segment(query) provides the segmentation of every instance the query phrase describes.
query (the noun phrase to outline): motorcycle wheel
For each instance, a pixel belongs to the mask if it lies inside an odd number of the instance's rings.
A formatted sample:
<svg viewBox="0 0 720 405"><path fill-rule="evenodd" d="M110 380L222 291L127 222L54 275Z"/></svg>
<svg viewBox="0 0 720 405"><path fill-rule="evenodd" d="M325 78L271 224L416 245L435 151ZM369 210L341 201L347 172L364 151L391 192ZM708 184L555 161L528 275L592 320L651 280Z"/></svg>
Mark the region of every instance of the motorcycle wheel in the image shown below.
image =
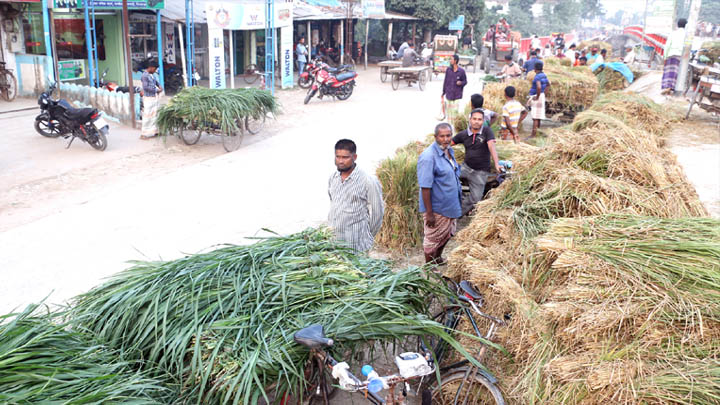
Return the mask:
<svg viewBox="0 0 720 405"><path fill-rule="evenodd" d="M35 130L41 135L50 138L56 138L62 134L59 128L60 124L57 120L49 120L51 121L43 120L36 120L34 124Z"/></svg>
<svg viewBox="0 0 720 405"><path fill-rule="evenodd" d="M347 100L352 94L354 86L353 86L349 84L345 84L340 90L337 94L336 97L340 100Z"/></svg>
<svg viewBox="0 0 720 405"><path fill-rule="evenodd" d="M107 140L105 134L101 133L96 130L94 130L94 138L93 140L89 139L87 141L90 145L92 147L97 150L102 151L106 150L107 144ZM92 134L91 137L93 137Z"/></svg>
<svg viewBox="0 0 720 405"><path fill-rule="evenodd" d="M310 100L315 94L317 91L318 90L313 90L311 89L307 94L304 100L304 104L308 104Z"/></svg>
<svg viewBox="0 0 720 405"><path fill-rule="evenodd" d="M309 76L305 78L301 76L298 80L298 86L301 88L305 89L310 88L314 80L313 78Z"/></svg>

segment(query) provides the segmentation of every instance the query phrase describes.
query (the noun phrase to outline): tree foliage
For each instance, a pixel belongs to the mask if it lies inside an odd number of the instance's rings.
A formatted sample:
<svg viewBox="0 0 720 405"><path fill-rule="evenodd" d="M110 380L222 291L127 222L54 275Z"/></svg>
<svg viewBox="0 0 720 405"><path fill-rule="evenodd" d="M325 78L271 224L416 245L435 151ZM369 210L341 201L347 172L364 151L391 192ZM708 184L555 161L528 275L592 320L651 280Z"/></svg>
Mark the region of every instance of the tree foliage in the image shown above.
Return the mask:
<svg viewBox="0 0 720 405"><path fill-rule="evenodd" d="M709 22L715 24L720 24L720 2L716 0L706 0L702 2L699 15L699 21ZM690 6L690 1L684 0L679 0L676 5L676 12L677 18L688 18Z"/></svg>
<svg viewBox="0 0 720 405"><path fill-rule="evenodd" d="M387 9L414 16L421 19L433 29L447 29L448 23L459 15L464 15L466 24L475 24L482 20L486 12L486 8L484 0L456 0L452 1L434 0L387 0L386 5Z"/></svg>

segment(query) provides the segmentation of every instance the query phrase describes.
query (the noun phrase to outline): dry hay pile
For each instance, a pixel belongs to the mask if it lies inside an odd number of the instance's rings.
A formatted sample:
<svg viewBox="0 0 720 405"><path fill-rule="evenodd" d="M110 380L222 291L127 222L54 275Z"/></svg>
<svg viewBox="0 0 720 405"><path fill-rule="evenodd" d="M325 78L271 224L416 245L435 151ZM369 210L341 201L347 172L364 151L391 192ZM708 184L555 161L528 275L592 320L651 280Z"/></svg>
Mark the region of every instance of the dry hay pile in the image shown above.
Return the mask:
<svg viewBox="0 0 720 405"><path fill-rule="evenodd" d="M598 54L602 49L606 49L608 57L612 56L613 52L613 49L611 44L607 42L601 41L581 41L577 48L578 50L587 49L589 56L589 51L595 46L598 50Z"/></svg>
<svg viewBox="0 0 720 405"><path fill-rule="evenodd" d="M515 99L524 105L527 100L530 88L530 82L522 79L513 79L506 83L499 82L487 84L483 89L484 104L484 108L491 110L498 113L501 113L502 107L506 102L504 91L506 87L511 86L515 87L516 91Z"/></svg>
<svg viewBox="0 0 720 405"><path fill-rule="evenodd" d="M512 318L508 326L500 329L495 341L508 350L509 356L498 353L488 358L487 367L499 377L502 390L510 403L563 404L678 403L718 404L720 389L720 221L702 218L708 214L672 156L659 147L658 135L642 131L642 121L623 122L620 111L650 118L657 111L629 98L619 107L607 100L577 117L572 128L553 131L554 143L545 150L515 155L517 174L478 205L472 223L457 236L461 244L451 255L447 274L457 279L468 279L486 296L486 312L497 316L509 314ZM601 112L612 104L612 116Z"/></svg>
<svg viewBox="0 0 720 405"><path fill-rule="evenodd" d="M598 68L595 73L598 79L599 85L601 90L605 92L611 91L622 90L628 86L629 84L622 73L610 68Z"/></svg>
<svg viewBox="0 0 720 405"><path fill-rule="evenodd" d="M546 94L546 110L548 114L553 114L564 113L571 116L590 107L598 94L599 88L598 80L588 66L569 67L551 64L545 66L543 70L548 77L551 84L550 90ZM527 80L531 82L535 76L535 72L530 72L527 76Z"/></svg>
<svg viewBox="0 0 720 405"><path fill-rule="evenodd" d="M591 110L605 113L621 120L628 125L638 125L642 130L650 132L656 135L661 135L669 130L671 124L680 118L681 116L657 104L647 97L633 92L607 92L598 97L590 109ZM663 141L660 137L657 141Z"/></svg>
<svg viewBox="0 0 720 405"><path fill-rule="evenodd" d="M544 59L543 60L544 64L547 65L553 65L564 66L568 67L572 66L572 62L568 58L564 57L563 58L555 57L549 57Z"/></svg>
<svg viewBox="0 0 720 405"><path fill-rule="evenodd" d="M712 62L720 61L720 41L711 41L703 43L701 48L707 50L701 53L709 58L710 58Z"/></svg>
<svg viewBox="0 0 720 405"><path fill-rule="evenodd" d="M390 249L402 249L410 247L420 246L422 242L423 226L422 216L419 212L419 191L417 177L417 162L420 154L435 141L431 133L426 138L424 142L413 142L397 150L395 155L380 162L376 174L382 186L385 208L382 226L375 238L376 245ZM498 140L495 145L500 160L514 159L514 156L523 154L530 155L537 152L537 148L527 144ZM461 164L464 160L464 146L456 144L453 148L456 159Z"/></svg>

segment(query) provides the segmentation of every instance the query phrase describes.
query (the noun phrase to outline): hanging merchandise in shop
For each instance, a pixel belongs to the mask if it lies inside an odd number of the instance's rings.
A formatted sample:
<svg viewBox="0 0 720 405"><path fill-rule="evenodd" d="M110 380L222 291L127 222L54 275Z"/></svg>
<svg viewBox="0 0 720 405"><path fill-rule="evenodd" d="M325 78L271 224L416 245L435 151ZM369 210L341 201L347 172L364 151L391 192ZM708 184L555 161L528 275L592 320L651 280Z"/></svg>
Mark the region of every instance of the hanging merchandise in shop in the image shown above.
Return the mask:
<svg viewBox="0 0 720 405"><path fill-rule="evenodd" d="M122 9L123 5L123 0L53 0L54 8L84 8L85 1L89 1L91 5L98 9ZM165 0L128 0L127 3L129 9L165 9Z"/></svg>

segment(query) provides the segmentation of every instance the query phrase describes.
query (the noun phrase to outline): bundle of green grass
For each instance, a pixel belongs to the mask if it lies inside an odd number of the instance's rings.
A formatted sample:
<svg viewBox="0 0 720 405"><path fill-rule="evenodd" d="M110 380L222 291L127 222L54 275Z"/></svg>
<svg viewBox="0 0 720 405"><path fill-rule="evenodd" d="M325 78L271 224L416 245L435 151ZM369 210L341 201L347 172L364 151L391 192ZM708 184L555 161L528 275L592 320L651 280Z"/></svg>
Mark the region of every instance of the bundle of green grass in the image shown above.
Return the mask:
<svg viewBox="0 0 720 405"><path fill-rule="evenodd" d="M601 91L606 92L613 91L622 90L627 87L629 83L628 83L623 74L613 69L607 68L598 68L595 72L598 79L599 84Z"/></svg>
<svg viewBox="0 0 720 405"><path fill-rule="evenodd" d="M657 133L644 131L644 120L659 113L660 108L640 96L609 93L589 110L577 116L571 127L551 131L552 143L542 151L515 156L516 174L477 206L475 218L456 238L462 243L450 256L447 276L470 280L486 296L486 310L493 315L512 314L511 323L499 331L498 342L513 356L489 358L488 367L499 375L500 384L509 403L613 404L717 404L720 396L720 221L711 219L673 157L659 146L658 138L668 129L657 127Z"/></svg>
<svg viewBox="0 0 720 405"><path fill-rule="evenodd" d="M300 398L308 349L293 342L293 333L316 322L323 325L327 336L337 343L330 349L339 359L370 340L386 343L410 336L434 336L443 339L462 353L468 354L440 325L429 318L426 298L451 294L444 285L419 267L395 271L387 262L356 254L332 241L328 229L306 231L285 237L273 237L248 246L229 246L171 261L138 263L100 286L77 298L71 312L83 328L127 359L143 362L142 368L152 367L179 382L182 388L174 403L203 403L207 404L254 403L259 399L269 402L287 395Z"/></svg>
<svg viewBox="0 0 720 405"><path fill-rule="evenodd" d="M172 98L169 103L159 109L157 123L160 133L165 135L177 133L181 129L192 127L201 131L220 130L224 133L232 133L238 131L242 126L242 121L247 117L259 119L270 114L276 114L279 108L276 99L270 92L254 88L242 89L209 89L196 86L184 89Z"/></svg>
<svg viewBox="0 0 720 405"><path fill-rule="evenodd" d="M705 50L701 53L711 59L711 63L720 61L720 41L708 41L703 43L701 48Z"/></svg>
<svg viewBox="0 0 720 405"><path fill-rule="evenodd" d="M0 317L0 404L104 404L108 403L163 404L170 398L172 393L165 380L161 381L150 377L150 371L135 371L142 363L123 360L118 352L99 342L91 335L81 330L75 321L64 320L61 313L43 313L42 308L34 304L21 312Z"/></svg>

